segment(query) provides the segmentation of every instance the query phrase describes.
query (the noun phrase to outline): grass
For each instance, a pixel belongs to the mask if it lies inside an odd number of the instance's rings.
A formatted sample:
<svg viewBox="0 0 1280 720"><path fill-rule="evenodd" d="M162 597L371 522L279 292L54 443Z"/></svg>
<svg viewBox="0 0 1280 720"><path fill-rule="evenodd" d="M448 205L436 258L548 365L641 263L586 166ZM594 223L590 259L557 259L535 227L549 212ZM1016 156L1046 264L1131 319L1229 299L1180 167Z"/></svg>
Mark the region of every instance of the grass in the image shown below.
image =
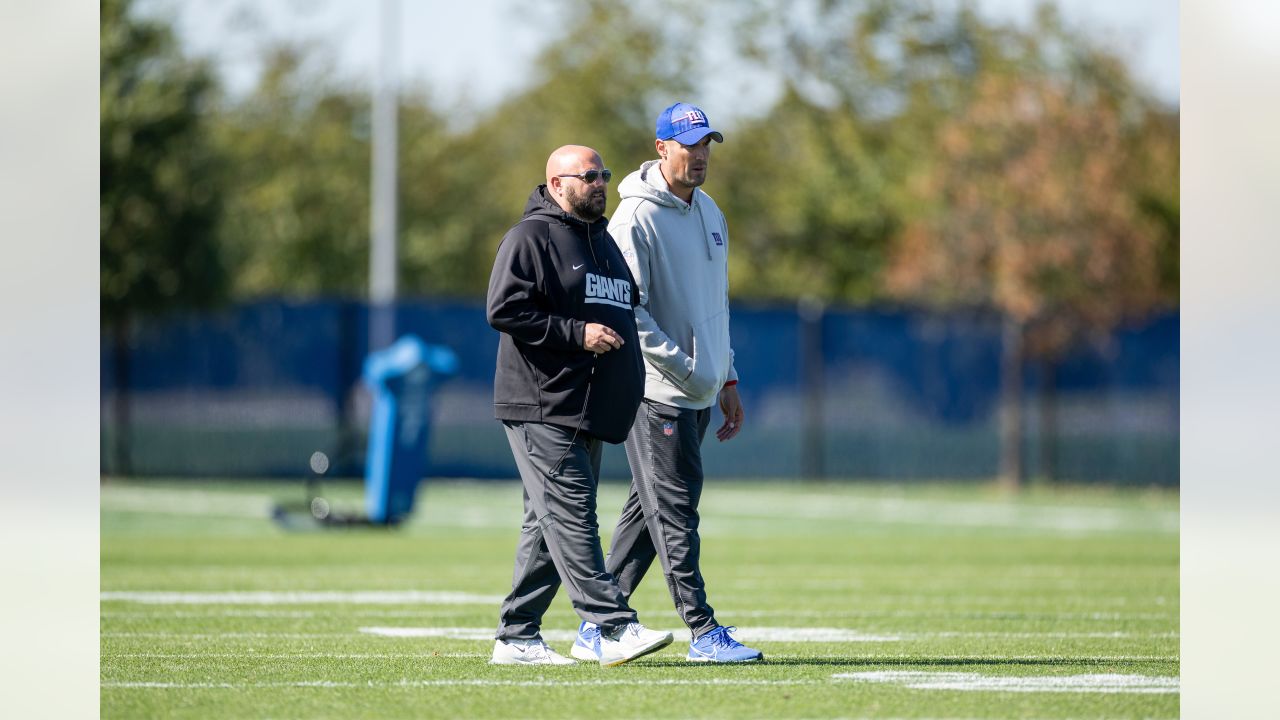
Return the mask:
<svg viewBox="0 0 1280 720"><path fill-rule="evenodd" d="M710 666L683 661L687 635L655 570L632 600L647 626L676 631L676 644L648 658L611 670L592 665L540 669L487 666L499 598L508 590L520 513L520 488L514 483L436 483L423 487L415 517L398 530L284 531L266 517L273 501L301 499L302 487L260 483L109 482L102 487L101 711L104 717L372 718L433 717L745 718L750 717L1177 717L1179 630L1177 495L1171 492L1035 489L1013 498L976 485L887 486L866 484L732 483L709 481L703 502L703 569L717 617L766 654L766 663L743 666ZM566 653L577 619L562 592L543 623L551 645ZM1079 676L1134 676L1161 692L1099 692L1100 678L1066 679ZM621 507L626 487L609 483L601 490L600 513L607 534ZM337 508L358 508L360 487L336 484L325 489ZM226 596L230 592L423 593L419 595ZM431 628L437 637L387 637L361 628ZM975 681L1021 683L1017 688L972 690ZM1073 690L1042 686L1045 678L1085 684ZM811 628L811 641L799 642L786 628ZM144 593L208 593L166 599ZM952 682L951 689L912 687L919 684Z"/></svg>

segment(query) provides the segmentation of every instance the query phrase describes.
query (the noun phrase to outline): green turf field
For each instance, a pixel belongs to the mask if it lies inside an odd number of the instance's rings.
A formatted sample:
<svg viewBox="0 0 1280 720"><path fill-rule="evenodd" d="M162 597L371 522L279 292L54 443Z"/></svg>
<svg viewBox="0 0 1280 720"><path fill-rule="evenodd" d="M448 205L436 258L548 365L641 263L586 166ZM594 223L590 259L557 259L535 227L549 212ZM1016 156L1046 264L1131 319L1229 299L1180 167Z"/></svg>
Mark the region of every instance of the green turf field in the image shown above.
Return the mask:
<svg viewBox="0 0 1280 720"><path fill-rule="evenodd" d="M765 651L766 662L744 667L685 663L688 637L655 570L632 601L645 625L676 632L676 643L662 652L611 670L591 664L543 669L487 666L499 600L509 588L522 496L517 483L425 485L416 517L400 530L282 531L267 518L274 499L300 499L301 487L254 483L107 483L102 486L101 708L103 717L370 718L451 717L570 718L942 717L953 718L1177 717L1179 706L1179 549L1176 493L1035 490L1011 500L986 487L729 483L712 480L703 498L703 570L719 621L739 626L738 638ZM562 592L545 620L544 636L566 655L578 622ZM606 538L624 498L624 485L605 485L599 505ZM359 487L327 486L336 507L357 508Z"/></svg>

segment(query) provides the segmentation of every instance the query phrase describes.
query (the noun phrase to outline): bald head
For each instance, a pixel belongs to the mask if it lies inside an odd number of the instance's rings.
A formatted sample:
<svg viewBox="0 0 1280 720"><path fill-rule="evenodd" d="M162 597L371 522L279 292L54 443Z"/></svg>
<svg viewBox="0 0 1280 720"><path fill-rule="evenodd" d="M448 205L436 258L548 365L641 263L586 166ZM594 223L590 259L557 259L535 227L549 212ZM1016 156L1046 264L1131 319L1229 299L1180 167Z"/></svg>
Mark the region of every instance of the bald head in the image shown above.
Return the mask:
<svg viewBox="0 0 1280 720"><path fill-rule="evenodd" d="M577 145L565 145L555 150L548 159L546 167L546 177L547 193L564 211L588 222L593 222L603 216L607 205L606 182L598 178L594 183L588 183L580 177L565 176L579 176L591 170L605 170L601 156L593 148Z"/></svg>
<svg viewBox="0 0 1280 720"><path fill-rule="evenodd" d="M549 188L552 184L552 180L557 176L568 174L580 174L591 168L602 169L603 165L601 157L594 149L579 145L565 145L552 152L548 159L546 167L546 179Z"/></svg>

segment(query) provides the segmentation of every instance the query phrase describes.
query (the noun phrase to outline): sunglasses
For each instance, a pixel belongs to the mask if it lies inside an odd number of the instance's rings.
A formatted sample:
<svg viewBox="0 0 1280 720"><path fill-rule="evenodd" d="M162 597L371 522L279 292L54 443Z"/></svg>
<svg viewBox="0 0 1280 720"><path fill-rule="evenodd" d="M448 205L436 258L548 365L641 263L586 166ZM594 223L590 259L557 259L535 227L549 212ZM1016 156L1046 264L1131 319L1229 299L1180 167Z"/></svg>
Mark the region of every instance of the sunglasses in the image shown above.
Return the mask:
<svg viewBox="0 0 1280 720"><path fill-rule="evenodd" d="M588 184L594 184L597 179L602 177L605 183L609 183L613 174L609 169L599 170L592 169L580 174L565 174L555 176L557 177L571 177L579 179Z"/></svg>

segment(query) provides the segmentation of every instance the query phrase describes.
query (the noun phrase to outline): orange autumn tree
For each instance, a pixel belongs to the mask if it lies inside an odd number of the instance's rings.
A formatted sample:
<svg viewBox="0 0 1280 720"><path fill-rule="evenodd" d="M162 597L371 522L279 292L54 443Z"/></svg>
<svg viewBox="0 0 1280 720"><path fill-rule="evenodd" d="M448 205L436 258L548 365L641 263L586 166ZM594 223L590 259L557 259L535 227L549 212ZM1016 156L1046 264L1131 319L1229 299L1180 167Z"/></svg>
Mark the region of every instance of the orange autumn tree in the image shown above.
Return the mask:
<svg viewBox="0 0 1280 720"><path fill-rule="evenodd" d="M1002 73L980 78L966 110L939 126L933 156L908 189L915 207L893 250L885 277L886 289L896 297L943 307L993 307L1005 317L1000 426L1001 442L1000 478L1003 485L1016 487L1022 475L1022 365L1026 358L1050 361L1084 339L1103 336L1128 318L1141 317L1160 302L1159 232L1139 206L1129 180L1141 127L1124 116L1132 106L1090 84L1044 74Z"/></svg>

